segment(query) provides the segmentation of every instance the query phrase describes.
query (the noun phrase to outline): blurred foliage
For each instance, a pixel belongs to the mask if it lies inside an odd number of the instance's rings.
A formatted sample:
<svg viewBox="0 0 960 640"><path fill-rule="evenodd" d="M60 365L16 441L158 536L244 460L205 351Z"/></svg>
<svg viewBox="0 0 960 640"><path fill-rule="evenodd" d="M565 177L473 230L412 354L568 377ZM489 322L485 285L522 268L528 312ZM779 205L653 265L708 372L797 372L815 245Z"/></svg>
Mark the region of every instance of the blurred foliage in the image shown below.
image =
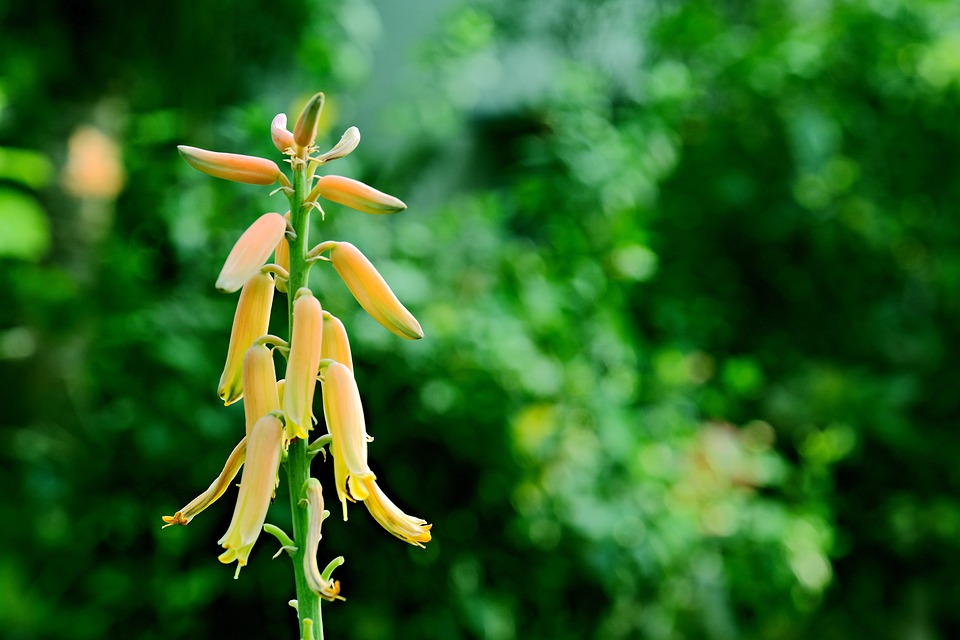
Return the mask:
<svg viewBox="0 0 960 640"><path fill-rule="evenodd" d="M0 625L8 638L294 637L291 571L263 538L239 581L216 561L216 540L228 524L230 495L187 527L160 532L159 521L207 486L234 445L243 409L218 407L215 391L235 302L211 284L238 231L277 202L256 188L214 181L189 170L174 153L176 143L273 156L268 121L320 88L328 94L326 139L356 123L365 137L357 152L331 169L402 197L411 207L398 217L372 217L331 206L316 235L352 241L371 258L426 329L423 342L402 343L365 316L327 269L314 275L322 301L350 327L378 477L400 506L435 523L428 549L405 548L356 509L350 521L327 520L320 553L348 559L338 572L348 601L325 607L328 638L528 638L951 638L960 633L958 466L960 378L949 356L960 352L960 225L957 218L960 79L960 5L937 0L581 1L574 0L399 3L340 0L309 9L297 2L125 5L47 1L20 6L0 2L0 362L6 407L0 425L0 506L9 518L0 532ZM102 171L67 169L84 126L100 131ZM281 485L270 520L284 524L287 487ZM316 462L321 481L330 484L330 469Z"/></svg>

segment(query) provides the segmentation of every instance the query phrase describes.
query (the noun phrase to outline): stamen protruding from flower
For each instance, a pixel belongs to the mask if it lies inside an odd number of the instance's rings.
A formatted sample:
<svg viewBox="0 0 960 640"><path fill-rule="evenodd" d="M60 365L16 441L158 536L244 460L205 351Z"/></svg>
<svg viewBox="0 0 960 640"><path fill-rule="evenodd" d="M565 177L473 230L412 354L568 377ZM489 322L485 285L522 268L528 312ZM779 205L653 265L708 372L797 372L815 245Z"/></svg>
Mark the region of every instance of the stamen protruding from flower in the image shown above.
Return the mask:
<svg viewBox="0 0 960 640"><path fill-rule="evenodd" d="M328 363L322 375L323 407L328 430L332 437L331 451L334 457L336 489L345 512L347 499L365 500L367 496L366 479L375 477L369 468L367 461L367 436L361 400L352 372L342 363L334 361L323 361Z"/></svg>
<svg viewBox="0 0 960 640"><path fill-rule="evenodd" d="M242 476L237 501L229 528L218 543L226 549L218 558L224 565L236 560L238 564L237 572L246 564L249 554L261 531L276 484L282 444L283 424L275 415L269 414L259 419L247 440L247 459Z"/></svg>
<svg viewBox="0 0 960 640"><path fill-rule="evenodd" d="M266 213L260 217L241 235L228 256L216 282L216 288L222 292L231 293L241 288L266 262L270 255L283 239L288 221L278 213Z"/></svg>
<svg viewBox="0 0 960 640"><path fill-rule="evenodd" d="M382 192L359 181L341 176L329 175L320 177L311 195L315 193L326 199L363 212L373 214L389 214L398 212L406 209L405 203L393 196Z"/></svg>
<svg viewBox="0 0 960 640"><path fill-rule="evenodd" d="M351 349L346 329L340 320L325 310L323 316L323 332L321 350L321 359L327 358L346 365L349 370L353 373L353 367Z"/></svg>
<svg viewBox="0 0 960 640"><path fill-rule="evenodd" d="M276 148L282 153L287 153L291 151L296 144L292 133L286 129L287 121L286 114L282 113L276 115L271 124L271 138Z"/></svg>
<svg viewBox="0 0 960 640"><path fill-rule="evenodd" d="M344 157L352 152L358 145L360 141L360 133L357 127L351 125L345 132L337 144L328 151L316 158L316 162L323 163Z"/></svg>
<svg viewBox="0 0 960 640"><path fill-rule="evenodd" d="M247 350L244 357L242 367L242 377L244 393L244 406L246 429L246 434L248 438L254 426L263 416L274 411L279 411L281 406L277 389L277 382L273 355L270 349L264 345L256 343Z"/></svg>
<svg viewBox="0 0 960 640"><path fill-rule="evenodd" d="M243 397L242 366L243 358L247 350L254 341L268 332L268 328L274 293L274 279L270 274L256 273L242 288L233 323L225 366L218 387L218 394L227 406Z"/></svg>
<svg viewBox="0 0 960 640"><path fill-rule="evenodd" d="M281 179L283 175L280 169L273 161L263 158L238 154L215 152L184 145L179 145L178 150L187 163L196 169L208 175L236 182L265 186L271 185Z"/></svg>
<svg viewBox="0 0 960 640"><path fill-rule="evenodd" d="M308 431L312 428L312 406L316 383L316 377L321 357L323 320L323 311L319 302L308 288L302 288L297 292L294 304L293 323L286 377L283 406L287 422L288 436L306 439Z"/></svg>
<svg viewBox="0 0 960 640"><path fill-rule="evenodd" d="M304 570L309 589L326 600L332 601L345 599L339 595L340 587L339 582L323 577L319 569L317 561L317 553L321 536L321 527L323 519L328 512L324 512L324 505L320 482L314 478L309 478L305 489L306 494L308 517L307 541L304 557Z"/></svg>
<svg viewBox="0 0 960 640"><path fill-rule="evenodd" d="M433 526L422 519L405 514L384 494L373 478L367 478L365 482L370 496L364 502L370 513L381 526L394 536L412 545L424 547L424 543L431 541L430 530Z"/></svg>
<svg viewBox="0 0 960 640"><path fill-rule="evenodd" d="M352 244L338 241L330 251L331 262L355 298L368 313L383 326L400 337L413 340L423 338L422 328L416 319L400 302L371 262Z"/></svg>
<svg viewBox="0 0 960 640"><path fill-rule="evenodd" d="M172 516L163 516L162 518L165 523L164 528L175 524L186 525L195 517L219 498L223 494L239 471L244 462L246 455L246 438L243 438L229 456L220 474L205 491Z"/></svg>
<svg viewBox="0 0 960 640"><path fill-rule="evenodd" d="M324 103L324 94L320 92L311 97L305 106L296 123L293 133L294 140L298 146L305 149L310 147L314 143L317 133L319 119Z"/></svg>

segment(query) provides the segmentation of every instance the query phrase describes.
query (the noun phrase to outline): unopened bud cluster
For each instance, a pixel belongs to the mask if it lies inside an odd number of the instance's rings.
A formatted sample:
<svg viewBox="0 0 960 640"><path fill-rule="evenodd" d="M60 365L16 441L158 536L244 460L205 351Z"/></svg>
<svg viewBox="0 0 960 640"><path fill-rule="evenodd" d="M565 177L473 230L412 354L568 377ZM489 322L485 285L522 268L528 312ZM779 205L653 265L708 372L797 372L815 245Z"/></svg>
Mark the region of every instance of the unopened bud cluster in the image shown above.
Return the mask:
<svg viewBox="0 0 960 640"><path fill-rule="evenodd" d="M243 399L245 419L244 434L211 487L172 516L164 516L165 525L186 524L223 495L239 472L241 476L233 518L219 543L225 549L219 558L223 563L237 562L237 573L245 565L262 529L278 537L291 555L303 548L303 573L314 595L328 600L339 599L339 585L329 574L343 559L336 559L321 573L316 558L325 511L321 485L314 477L289 490L306 513L307 530L299 539L291 539L278 528L265 522L291 441L308 440L315 428L314 398L319 380L326 431L306 450L311 457L328 444L332 459L336 494L346 521L348 502L363 501L371 515L393 536L418 547L431 540L430 523L404 513L383 493L368 462L369 435L354 374L350 343L343 323L323 307L308 285L309 268L315 263L330 264L365 311L394 334L410 340L424 337L420 324L401 303L370 261L352 243L326 240L308 251L293 241L306 232L311 209L323 211L318 202L321 198L367 213L394 213L407 208L402 201L348 177L315 174L327 162L347 155L359 145L360 132L352 126L332 149L321 154L314 145L324 98L320 92L309 100L291 133L284 113L275 117L269 130L275 147L287 157L295 176L292 182L271 159L180 146L180 153L191 166L211 176L243 183L268 186L278 184L296 212L263 214L242 234L226 259L215 286L224 293L240 292L217 394L226 405ZM287 294L292 322L288 341L270 333L270 318L276 290ZM286 359L284 379L278 379L275 361L277 352ZM301 621L304 630L314 622Z"/></svg>

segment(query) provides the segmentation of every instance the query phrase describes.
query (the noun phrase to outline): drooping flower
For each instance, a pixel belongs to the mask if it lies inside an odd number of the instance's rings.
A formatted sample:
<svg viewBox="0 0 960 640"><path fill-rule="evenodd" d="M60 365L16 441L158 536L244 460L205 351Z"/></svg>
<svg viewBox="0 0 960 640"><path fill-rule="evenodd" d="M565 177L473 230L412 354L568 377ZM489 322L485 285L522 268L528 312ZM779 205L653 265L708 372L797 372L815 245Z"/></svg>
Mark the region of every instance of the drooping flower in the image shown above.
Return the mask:
<svg viewBox="0 0 960 640"><path fill-rule="evenodd" d="M244 437L234 449L228 458L220 474L207 489L172 516L163 516L162 518L165 523L164 528L175 524L186 525L195 517L219 498L226 490L243 465L246 455L246 441Z"/></svg>
<svg viewBox="0 0 960 640"><path fill-rule="evenodd" d="M304 570L309 589L321 597L330 601L343 598L339 596L340 588L339 581L333 580L325 580L320 572L317 561L317 553L321 536L321 530L322 522L325 516L321 485L315 478L309 478L305 488L308 514L308 524L306 548L304 555Z"/></svg>
<svg viewBox="0 0 960 640"><path fill-rule="evenodd" d="M215 152L185 145L179 145L178 150L186 162L196 169L208 175L236 182L265 186L271 185L281 179L282 173L277 164L270 160L258 157L238 154Z"/></svg>
<svg viewBox="0 0 960 640"><path fill-rule="evenodd" d="M246 351L256 339L267 334L274 293L274 278L269 274L257 272L242 288L234 318L226 362L218 387L218 394L227 406L243 397L242 370L242 361Z"/></svg>
<svg viewBox="0 0 960 640"><path fill-rule="evenodd" d="M328 151L315 158L317 163L323 163L344 157L352 152L358 145L360 141L360 133L357 127L351 126L345 132L335 146Z"/></svg>
<svg viewBox="0 0 960 640"><path fill-rule="evenodd" d="M381 526L394 536L412 545L423 547L425 543L431 540L431 525L424 520L404 513L384 494L377 484L374 477L369 477L364 480L369 496L363 501L370 513Z"/></svg>
<svg viewBox="0 0 960 640"><path fill-rule="evenodd" d="M253 344L247 351L244 357L242 367L242 375L244 394L243 401L245 414L246 434L248 438L254 426L260 418L272 412L279 411L281 407L278 392L275 368L272 352L267 346L259 344Z"/></svg>
<svg viewBox="0 0 960 640"><path fill-rule="evenodd" d="M373 214L389 214L398 212L406 209L405 203L395 197L380 191L362 182L346 177L334 175L327 175L319 178L312 194L317 194L326 199L362 212Z"/></svg>
<svg viewBox="0 0 960 640"><path fill-rule="evenodd" d="M283 406L290 437L307 438L307 433L312 427L312 406L321 353L323 322L323 311L319 302L308 288L302 288L297 292L294 304L293 321L290 344L290 352L287 367Z"/></svg>
<svg viewBox="0 0 960 640"><path fill-rule="evenodd" d="M247 440L247 457L242 476L237 500L232 519L227 531L218 543L226 549L218 558L223 564L238 561L237 573L247 562L249 554L259 535L276 485L282 445L283 425L275 415L269 414L259 419Z"/></svg>
<svg viewBox="0 0 960 640"><path fill-rule="evenodd" d="M288 221L278 213L266 213L257 219L241 236L235 244L227 258L216 282L216 288L222 292L231 293L241 288L265 263L270 255L283 240Z"/></svg>
<svg viewBox="0 0 960 640"><path fill-rule="evenodd" d="M423 337L423 331L418 321L400 302L371 262L353 245L347 242L335 242L330 250L330 257L332 264L360 305L376 320L383 326L398 336L408 339L419 339Z"/></svg>
<svg viewBox="0 0 960 640"><path fill-rule="evenodd" d="M347 520L346 500L364 500L367 496L367 488L364 482L367 478L375 478L367 463L367 447L368 439L360 396L352 373L342 362L326 361L327 365L321 376L324 415L329 433L332 437L331 450L334 460L335 481L338 497L343 506L344 520Z"/></svg>

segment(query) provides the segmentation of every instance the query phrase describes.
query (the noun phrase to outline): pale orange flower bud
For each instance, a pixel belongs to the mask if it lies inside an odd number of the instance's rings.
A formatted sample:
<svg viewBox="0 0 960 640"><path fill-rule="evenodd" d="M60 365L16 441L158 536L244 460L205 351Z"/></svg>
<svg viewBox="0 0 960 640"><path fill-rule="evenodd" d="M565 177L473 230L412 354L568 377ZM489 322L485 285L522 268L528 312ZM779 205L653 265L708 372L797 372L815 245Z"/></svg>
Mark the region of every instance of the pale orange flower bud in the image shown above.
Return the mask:
<svg viewBox="0 0 960 640"><path fill-rule="evenodd" d="M399 336L408 339L419 339L423 337L422 328L414 316L402 305L372 264L354 245L346 242L337 242L330 251L331 262L353 295L363 308L376 320L387 329Z"/></svg>
<svg viewBox="0 0 960 640"><path fill-rule="evenodd" d="M339 581L331 580L324 580L318 566L316 557L321 537L321 528L324 515L324 504L321 486L318 480L311 478L307 480L306 493L308 516L308 525L306 549L304 555L304 565L305 575L309 588L320 597L330 601L343 598L338 595L340 590Z"/></svg>
<svg viewBox="0 0 960 640"><path fill-rule="evenodd" d="M238 154L215 152L184 145L179 145L178 150L187 163L196 169L208 175L215 177L237 182L264 186L271 185L279 179L282 174L278 166L273 161L263 158Z"/></svg>
<svg viewBox="0 0 960 640"><path fill-rule="evenodd" d="M243 397L242 365L245 353L256 339L268 333L268 328L274 293L274 278L269 274L258 272L244 285L240 295L233 323L225 366L221 376L218 388L218 394L227 406Z"/></svg>
<svg viewBox="0 0 960 640"><path fill-rule="evenodd" d="M328 151L316 158L317 161L322 163L344 157L352 152L358 145L360 141L360 133L357 127L353 126L348 128L336 145Z"/></svg>
<svg viewBox="0 0 960 640"><path fill-rule="evenodd" d="M288 221L279 213L266 213L259 218L241 235L228 256L216 282L216 288L222 292L231 293L241 288L265 263L278 244L283 241Z"/></svg>
<svg viewBox="0 0 960 640"><path fill-rule="evenodd" d="M247 351L244 357L242 367L243 396L246 430L246 435L249 437L253 427L260 418L271 412L280 410L280 404L273 355L270 349L264 345L254 344Z"/></svg>
<svg viewBox="0 0 960 640"><path fill-rule="evenodd" d="M325 310L323 316L323 332L321 350L321 358L327 358L345 364L352 373L353 367L351 349L345 327L340 320Z"/></svg>
<svg viewBox="0 0 960 640"><path fill-rule="evenodd" d="M283 425L275 415L266 415L258 420L247 440L247 457L242 476L237 500L232 519L227 531L218 543L226 549L218 558L223 563L238 561L237 573L246 564L250 552L260 533L277 481L277 475L282 449Z"/></svg>
<svg viewBox="0 0 960 640"><path fill-rule="evenodd" d="M186 525L196 516L218 499L226 490L239 471L244 462L246 454L246 437L233 449L220 474L205 491L172 516L163 516L162 518L165 523L164 528L175 524Z"/></svg>
<svg viewBox="0 0 960 640"><path fill-rule="evenodd" d="M284 411L290 437L307 438L307 433L312 427L312 406L321 354L323 319L321 305L308 288L300 288L294 303L293 323L284 389Z"/></svg>
<svg viewBox="0 0 960 640"><path fill-rule="evenodd" d="M272 140L275 146L280 152L285 153L288 149L292 149L295 145L294 135L286 128L287 122L287 118L285 114L281 113L276 115L271 124L271 134Z"/></svg>
<svg viewBox="0 0 960 640"><path fill-rule="evenodd" d="M321 377L323 391L322 396L324 413L328 430L332 437L332 445L338 496L343 504L346 519L346 498L362 500L367 497L367 491L363 481L369 477L373 477L367 462L367 436L361 400L352 372L342 363L333 361L328 364Z"/></svg>
<svg viewBox="0 0 960 640"><path fill-rule="evenodd" d="M317 132L320 115L324 104L324 94L321 92L312 96L301 113L294 128L293 135L296 144L303 148L307 148L311 146L315 140Z"/></svg>
<svg viewBox="0 0 960 640"><path fill-rule="evenodd" d="M384 494L372 477L364 480L370 496L364 502L370 513L379 524L390 533L400 539L410 544L421 547L432 539L430 530L433 526L422 519L405 514Z"/></svg>
<svg viewBox="0 0 960 640"><path fill-rule="evenodd" d="M377 214L386 214L395 213L406 209L405 203L393 196L382 192L359 181L341 176L329 175L320 177L314 190L321 196L326 199L366 213Z"/></svg>

